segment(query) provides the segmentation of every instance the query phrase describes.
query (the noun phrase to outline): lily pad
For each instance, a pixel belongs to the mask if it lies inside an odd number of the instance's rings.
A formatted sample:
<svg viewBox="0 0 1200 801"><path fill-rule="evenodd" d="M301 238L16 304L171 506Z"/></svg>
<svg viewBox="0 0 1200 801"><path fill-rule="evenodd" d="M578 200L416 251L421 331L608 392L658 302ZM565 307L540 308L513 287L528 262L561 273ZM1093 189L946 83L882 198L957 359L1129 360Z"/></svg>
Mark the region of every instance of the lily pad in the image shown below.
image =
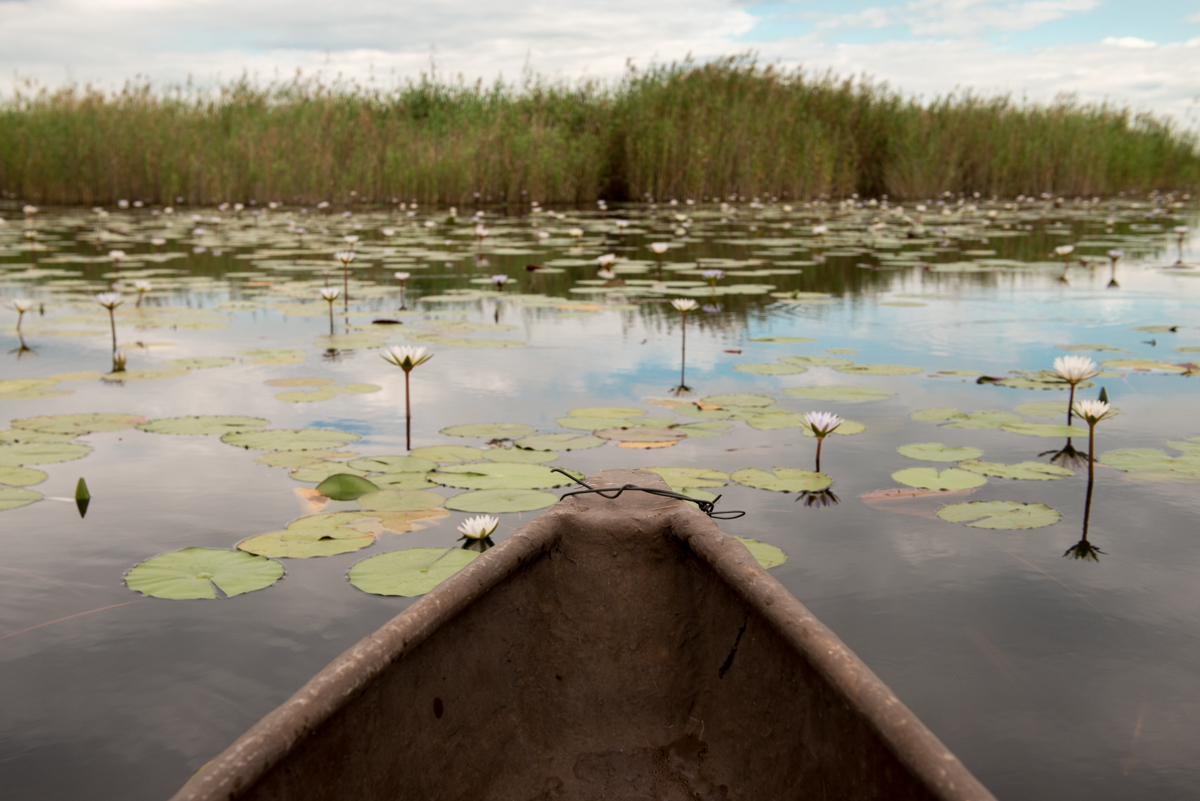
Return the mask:
<svg viewBox="0 0 1200 801"><path fill-rule="evenodd" d="M673 443L687 437L687 432L676 429L631 427L633 428L613 428L596 430L594 434L598 437L623 444L628 443Z"/></svg>
<svg viewBox="0 0 1200 801"><path fill-rule="evenodd" d="M322 377L294 377L268 380L263 383L267 386L285 388L322 387L335 384L337 379Z"/></svg>
<svg viewBox="0 0 1200 801"><path fill-rule="evenodd" d="M366 475L365 471L356 470L349 467L343 462L326 460L316 460L301 465L289 473L289 477L294 480L304 482L319 483L334 475L343 474L362 477ZM294 453L307 453L309 452L292 452Z"/></svg>
<svg viewBox="0 0 1200 801"><path fill-rule="evenodd" d="M362 508L374 511L395 512L416 511L434 509L443 506L446 500L443 496L433 491L421 490L388 489L370 493L361 496L356 500Z"/></svg>
<svg viewBox="0 0 1200 801"><path fill-rule="evenodd" d="M780 358L779 361L790 364L808 367L810 366L837 367L850 366L854 364L851 360L829 356L790 356Z"/></svg>
<svg viewBox="0 0 1200 801"><path fill-rule="evenodd" d="M954 408L946 407L939 407L937 408L921 409L911 412L909 416L913 420L920 422L935 422L951 420L961 420L967 418L966 414Z"/></svg>
<svg viewBox="0 0 1200 801"><path fill-rule="evenodd" d="M1101 362L1101 366L1113 369L1158 370L1169 372L1188 372L1188 368L1160 360L1140 358L1131 358L1129 359L1114 359Z"/></svg>
<svg viewBox="0 0 1200 801"><path fill-rule="evenodd" d="M515 448L493 448L484 451L483 458L491 462L507 463L542 464L554 461L560 456L556 451L543 451Z"/></svg>
<svg viewBox="0 0 1200 801"><path fill-rule="evenodd" d="M536 429L527 425L515 423L480 423L451 426L440 431L444 435L470 438L499 439L521 437L535 433Z"/></svg>
<svg viewBox="0 0 1200 801"><path fill-rule="evenodd" d="M744 393L736 393L707 396L701 399L702 404L727 409L731 407L745 407L756 408L774 405L775 400L768 396Z"/></svg>
<svg viewBox="0 0 1200 801"><path fill-rule="evenodd" d="M366 383L350 383L341 385L333 385L328 388L338 394L348 394L352 395L359 394L371 394L382 391L382 387L374 384Z"/></svg>
<svg viewBox="0 0 1200 801"><path fill-rule="evenodd" d="M1041 503L1024 503L1008 501L972 501L943 507L937 511L937 516L945 521L966 523L971 527L1002 530L1019 530L1037 528L1053 525L1062 518L1059 512Z"/></svg>
<svg viewBox="0 0 1200 801"><path fill-rule="evenodd" d="M689 467L650 467L645 469L660 475L671 488L699 488L725 486L729 480L729 474L712 469Z"/></svg>
<svg viewBox="0 0 1200 801"><path fill-rule="evenodd" d="M787 336L765 336L763 337L753 337L750 341L755 342L777 344L805 344L815 342L814 338ZM823 293L819 293L823 297L828 296Z"/></svg>
<svg viewBox="0 0 1200 801"><path fill-rule="evenodd" d="M1096 343L1083 343L1079 344L1060 344L1056 346L1059 350L1076 351L1103 352L1130 353L1130 351L1117 347Z"/></svg>
<svg viewBox="0 0 1200 801"><path fill-rule="evenodd" d="M953 462L971 459L978 459L983 453L980 449L972 447L947 447L940 443L931 442L907 444L899 447L898 452L910 458L927 461L944 462Z"/></svg>
<svg viewBox="0 0 1200 801"><path fill-rule="evenodd" d="M337 397L337 393L331 389L318 389L309 391L298 390L281 393L274 395L275 399L286 402L301 403L316 402L330 400Z"/></svg>
<svg viewBox="0 0 1200 801"><path fill-rule="evenodd" d="M202 548L187 548L153 557L137 565L126 573L125 582L130 589L149 596L176 600L193 599L215 599L219 597L218 590L226 596L231 597L271 586L284 575L283 565L264 557L237 550Z"/></svg>
<svg viewBox="0 0 1200 801"><path fill-rule="evenodd" d="M482 450L475 447L454 445L440 445L438 446L428 446L415 449L410 452L412 456L444 464L479 460L482 456Z"/></svg>
<svg viewBox="0 0 1200 801"><path fill-rule="evenodd" d="M1180 473L1185 475L1200 476L1200 457L1189 453L1174 459L1164 451L1157 449L1135 448L1107 452L1101 455L1099 461L1105 465L1126 472Z"/></svg>
<svg viewBox="0 0 1200 801"><path fill-rule="evenodd" d="M1047 418L1051 419L1065 416L1068 410L1066 399L1054 401L1039 401L1020 404L1014 407L1015 411L1021 414L1034 417Z"/></svg>
<svg viewBox="0 0 1200 801"><path fill-rule="evenodd" d="M425 594L472 562L480 554L459 548L411 548L376 555L360 561L351 567L348 576L351 584L366 593L389 596L414 597Z"/></svg>
<svg viewBox="0 0 1200 801"><path fill-rule="evenodd" d="M376 537L351 528L334 527L327 529L291 529L273 532L248 538L237 545L240 550L266 557L281 558L308 558L329 556L356 551L369 546L376 541Z"/></svg>
<svg viewBox="0 0 1200 801"><path fill-rule="evenodd" d="M1046 423L1014 423L1001 425L1001 429L1008 432L1032 436L1063 438L1084 437L1088 436L1088 429L1080 427Z"/></svg>
<svg viewBox="0 0 1200 801"><path fill-rule="evenodd" d="M684 433L689 437L703 437L718 436L733 428L732 424L724 422L711 420L697 423L693 423L677 425L672 427L673 429Z"/></svg>
<svg viewBox="0 0 1200 801"><path fill-rule="evenodd" d="M436 469L438 463L431 459L412 456L394 455L396 456L375 456L356 459L348 463L349 467L369 473L424 473Z"/></svg>
<svg viewBox="0 0 1200 801"><path fill-rule="evenodd" d="M351 458L359 456L356 452L333 450L310 450L308 451L287 451L267 452L255 459L256 463L274 467L281 467L293 470L299 468L320 464L325 461Z"/></svg>
<svg viewBox="0 0 1200 801"><path fill-rule="evenodd" d="M40 492L23 488L0 486L0 511L8 510L21 507L36 502L44 497Z"/></svg>
<svg viewBox="0 0 1200 801"><path fill-rule="evenodd" d="M366 494L379 491L379 487L365 478L344 472L334 474L323 480L316 488L317 492L335 501L353 501Z"/></svg>
<svg viewBox="0 0 1200 801"><path fill-rule="evenodd" d="M26 487L39 484L49 478L45 472L30 468L10 466L0 466L0 485L6 485L12 487Z"/></svg>
<svg viewBox="0 0 1200 801"><path fill-rule="evenodd" d="M898 365L885 365L854 364L835 367L836 371L850 374L873 375L899 375L916 374L924 372L922 368Z"/></svg>
<svg viewBox="0 0 1200 801"><path fill-rule="evenodd" d="M803 366L783 363L748 363L735 365L733 369L739 372L756 375L792 375L806 372L807 368Z"/></svg>
<svg viewBox="0 0 1200 801"><path fill-rule="evenodd" d="M12 428L28 429L46 433L78 436L84 434L129 429L145 421L145 417L126 414L92 413L90 414L70 414L25 418L11 421Z"/></svg>
<svg viewBox="0 0 1200 801"><path fill-rule="evenodd" d="M786 554L779 548L753 539L737 536L736 540L744 545L762 568L769 569L784 563L787 559Z"/></svg>
<svg viewBox="0 0 1200 801"><path fill-rule="evenodd" d="M485 489L543 489L572 484L571 479L543 465L534 464L485 462L444 466L428 474L428 480L449 487L478 490ZM575 473L578 477L582 479L582 474Z"/></svg>
<svg viewBox="0 0 1200 801"><path fill-rule="evenodd" d="M223 435L220 439L227 444L248 449L278 451L295 451L337 448L361 439L360 435L335 429L313 428L291 430L287 429L268 429L245 432L234 432Z"/></svg>
<svg viewBox="0 0 1200 801"><path fill-rule="evenodd" d="M264 365L297 363L304 361L306 357L306 351L297 349L251 349L239 352L239 356L249 363Z"/></svg>
<svg viewBox="0 0 1200 801"><path fill-rule="evenodd" d="M987 479L984 475L948 467L940 472L936 468L928 467L902 469L892 474L892 479L907 486L926 489L951 491L974 488L986 484Z"/></svg>
<svg viewBox="0 0 1200 801"><path fill-rule="evenodd" d="M786 389L785 394L794 397L815 400L834 402L863 402L882 401L892 397L896 394L889 390L867 387L841 386L818 386L814 387L795 387Z"/></svg>
<svg viewBox="0 0 1200 801"><path fill-rule="evenodd" d="M562 427L580 431L592 431L616 427L663 427L673 421L673 418L650 418L646 417L632 418L588 417L572 416L557 418L556 422Z"/></svg>
<svg viewBox="0 0 1200 801"><path fill-rule="evenodd" d="M589 418L630 418L642 416L646 414L644 410L626 407L585 407L571 410L567 413L572 416Z"/></svg>
<svg viewBox="0 0 1200 801"><path fill-rule="evenodd" d="M219 368L233 364L236 360L231 357L190 357L167 360L162 363L164 367L190 370Z"/></svg>
<svg viewBox="0 0 1200 801"><path fill-rule="evenodd" d="M82 444L67 442L34 442L0 445L0 467L23 467L33 465L59 463L83 458L92 452L92 447Z"/></svg>
<svg viewBox="0 0 1200 801"><path fill-rule="evenodd" d="M959 463L957 468L983 475L1010 479L1033 480L1055 480L1071 477L1076 474L1071 470L1060 466L1032 461L1027 461L1010 465L972 460L967 460Z"/></svg>
<svg viewBox="0 0 1200 801"><path fill-rule="evenodd" d="M994 410L980 410L969 414L944 426L946 428L976 430L989 430L998 429L1007 425L1026 425L1020 415L1014 413Z"/></svg>
<svg viewBox="0 0 1200 801"><path fill-rule="evenodd" d="M122 371L107 374L102 377L103 381L116 382L154 380L177 378L187 375L189 371L185 369L175 368L148 368Z"/></svg>
<svg viewBox="0 0 1200 801"><path fill-rule="evenodd" d="M369 480L381 489L425 489L437 486L427 480L428 472L396 472L392 473L372 474Z"/></svg>
<svg viewBox="0 0 1200 801"><path fill-rule="evenodd" d="M819 491L828 488L832 483L832 479L825 474L797 468L775 467L772 473L756 468L739 469L730 474L730 478L736 482L754 488L788 493L809 492Z"/></svg>
<svg viewBox="0 0 1200 801"><path fill-rule="evenodd" d="M140 430L154 433L176 435L221 435L260 429L270 424L265 418L222 415L206 415L156 419L141 423L136 427Z"/></svg>
<svg viewBox="0 0 1200 801"><path fill-rule="evenodd" d="M549 507L558 501L558 497L552 493L539 490L499 489L465 491L446 500L446 508L451 510L472 513L503 513L532 511Z"/></svg>
<svg viewBox="0 0 1200 801"><path fill-rule="evenodd" d="M594 448L604 444L606 440L591 435L571 433L550 433L548 434L537 434L515 440L514 445L519 448L537 451L550 450L573 451Z"/></svg>

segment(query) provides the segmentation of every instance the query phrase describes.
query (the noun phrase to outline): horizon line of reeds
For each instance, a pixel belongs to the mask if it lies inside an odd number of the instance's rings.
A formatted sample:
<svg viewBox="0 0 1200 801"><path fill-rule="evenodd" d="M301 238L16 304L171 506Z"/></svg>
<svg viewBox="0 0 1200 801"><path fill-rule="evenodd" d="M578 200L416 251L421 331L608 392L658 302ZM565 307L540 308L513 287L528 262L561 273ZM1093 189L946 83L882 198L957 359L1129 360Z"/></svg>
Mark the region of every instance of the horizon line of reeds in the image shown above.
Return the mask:
<svg viewBox="0 0 1200 801"><path fill-rule="evenodd" d="M110 94L87 86L19 92L0 104L0 190L12 197L48 204L110 204L119 199L206 204L228 201L415 200L425 204L529 201L577 204L655 198L762 196L800 200L851 195L926 198L943 193L1109 195L1123 191L1190 189L1200 184L1200 149L1196 135L1152 114L1065 98L1046 104L959 92L924 103L872 80L766 67L743 55L701 64L686 62L628 71L620 80L567 85L527 77L521 84L455 83L428 76L390 89L298 78L257 87L244 78L210 92L176 89L158 94L143 82Z"/></svg>

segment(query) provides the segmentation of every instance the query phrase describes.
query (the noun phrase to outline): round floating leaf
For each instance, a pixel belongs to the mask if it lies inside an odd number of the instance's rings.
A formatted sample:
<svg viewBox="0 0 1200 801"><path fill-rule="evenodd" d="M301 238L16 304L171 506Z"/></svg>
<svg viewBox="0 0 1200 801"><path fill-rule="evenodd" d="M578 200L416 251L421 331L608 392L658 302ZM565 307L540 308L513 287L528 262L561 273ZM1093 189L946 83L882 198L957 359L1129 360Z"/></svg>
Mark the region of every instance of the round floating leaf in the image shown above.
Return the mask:
<svg viewBox="0 0 1200 801"><path fill-rule="evenodd" d="M138 430L154 433L176 435L221 435L260 429L270 424L265 418L222 415L213 415L209 416L193 416L155 419L137 425Z"/></svg>
<svg viewBox="0 0 1200 801"><path fill-rule="evenodd" d="M736 540L744 545L762 568L769 569L784 563L787 559L786 555L780 548L755 540L738 536Z"/></svg>
<svg viewBox="0 0 1200 801"><path fill-rule="evenodd" d="M388 489L370 493L361 496L356 500L362 508L375 511L398 512L427 510L442 507L446 499L441 495L433 491L421 490Z"/></svg>
<svg viewBox="0 0 1200 801"><path fill-rule="evenodd" d="M1107 466L1126 472L1178 473L1200 477L1200 457L1189 453L1177 458L1170 457L1166 452L1156 449L1135 448L1106 452L1100 456L1100 462Z"/></svg>
<svg viewBox="0 0 1200 801"><path fill-rule="evenodd" d="M1002 425L1001 429L1009 432L1032 436L1050 437L1061 438L1086 437L1089 429L1058 424L1040 423L1012 423Z"/></svg>
<svg viewBox="0 0 1200 801"><path fill-rule="evenodd" d="M817 341L812 338L788 336L765 336L763 337L753 337L750 341L754 342L778 344L805 344ZM819 293L824 297L827 296L822 293Z"/></svg>
<svg viewBox="0 0 1200 801"><path fill-rule="evenodd" d="M379 487L365 478L344 472L334 474L325 479L316 487L316 491L332 500L341 501L357 500L360 496L379 491Z"/></svg>
<svg viewBox="0 0 1200 801"><path fill-rule="evenodd" d="M799 365L780 363L749 363L734 365L733 369L739 372L756 375L792 375L806 372L807 368Z"/></svg>
<svg viewBox="0 0 1200 801"><path fill-rule="evenodd" d="M892 478L899 483L912 487L935 490L959 490L968 489L984 485L987 481L986 477L973 472L951 468L946 468L939 473L936 468L928 467L903 469L893 473Z"/></svg>
<svg viewBox="0 0 1200 801"><path fill-rule="evenodd" d="M306 351L297 349L253 349L238 352L240 356L250 363L263 365L297 363L305 360Z"/></svg>
<svg viewBox="0 0 1200 801"><path fill-rule="evenodd" d="M602 445L607 441L594 436L572 433L552 433L548 434L537 434L515 440L514 445L519 448L537 451L548 451L552 450L571 451L589 449Z"/></svg>
<svg viewBox="0 0 1200 801"><path fill-rule="evenodd" d="M68 442L34 442L0 445L0 467L17 467L65 462L82 458L92 452L92 448L86 445Z"/></svg>
<svg viewBox="0 0 1200 801"><path fill-rule="evenodd" d="M380 554L360 561L351 567L348 575L351 584L365 592L378 595L412 597L423 595L462 569L480 555L476 552L457 548L413 548Z"/></svg>
<svg viewBox="0 0 1200 801"><path fill-rule="evenodd" d="M718 421L704 421L704 422L685 424L674 426L673 429L684 433L689 437L703 437L718 436L733 428L732 424Z"/></svg>
<svg viewBox="0 0 1200 801"><path fill-rule="evenodd" d="M275 398L280 401L298 403L316 402L328 400L337 397L337 393L331 389L319 389L311 391L293 391L276 394Z"/></svg>
<svg viewBox="0 0 1200 801"><path fill-rule="evenodd" d="M851 355L860 353L860 350L849 348L829 348L824 352L832 354L847 354Z"/></svg>
<svg viewBox="0 0 1200 801"><path fill-rule="evenodd" d="M296 481L317 483L321 482L334 475L342 474L358 476L365 476L367 472L353 469L341 462L325 460L317 460L300 465L289 473L289 477ZM311 452L292 452L302 454Z"/></svg>
<svg viewBox="0 0 1200 801"><path fill-rule="evenodd" d="M126 573L125 582L130 589L153 597L179 600L188 599L218 599L217 588L228 597L266 588L280 579L285 572L282 565L264 557L237 550L202 548L187 548L153 557L137 565Z"/></svg>
<svg viewBox="0 0 1200 801"><path fill-rule="evenodd" d="M582 431L594 431L598 429L605 429L615 427L638 427L643 426L649 421L656 421L660 424L664 421L660 418L623 418L566 416L555 420L561 427ZM654 427L652 422L650 427Z"/></svg>
<svg viewBox="0 0 1200 801"><path fill-rule="evenodd" d="M789 356L780 358L780 362L808 367L810 366L833 367L850 366L854 363L850 360L829 356Z"/></svg>
<svg viewBox="0 0 1200 801"><path fill-rule="evenodd" d="M1011 479L1034 480L1055 480L1075 476L1072 470L1055 465L1032 461L1028 461L1010 465L972 460L959 462L958 468L983 475Z"/></svg>
<svg viewBox="0 0 1200 801"><path fill-rule="evenodd" d="M977 376L981 375L981 371L975 370L941 370L937 372L942 375L965 376Z"/></svg>
<svg viewBox="0 0 1200 801"><path fill-rule="evenodd" d="M940 443L925 442L908 444L898 447L898 452L910 458L927 461L942 462L952 462L979 458L984 453L979 449L972 447L954 447L948 448Z"/></svg>
<svg viewBox="0 0 1200 801"><path fill-rule="evenodd" d="M221 440L229 445L258 450L287 451L316 450L341 447L348 443L360 440L360 435L335 429L313 428L291 430L287 429L269 429L246 432L235 432L222 435Z"/></svg>
<svg viewBox="0 0 1200 801"><path fill-rule="evenodd" d="M428 481L426 472L398 472L392 473L372 474L369 479L380 488L401 489L424 489L436 486Z"/></svg>
<svg viewBox="0 0 1200 801"><path fill-rule="evenodd" d="M68 434L51 434L37 431L20 429L2 429L0 433L0 445L9 444L52 443L64 443L71 442L77 435L72 433Z"/></svg>
<svg viewBox="0 0 1200 801"><path fill-rule="evenodd" d="M337 379L318 377L296 377L292 378L271 379L263 383L268 386L283 388L322 387L335 384Z"/></svg>
<svg viewBox="0 0 1200 801"><path fill-rule="evenodd" d="M659 428L610 428L597 430L593 433L598 437L623 443L672 443L687 437L686 432L675 429Z"/></svg>
<svg viewBox="0 0 1200 801"><path fill-rule="evenodd" d="M167 360L162 363L164 367L190 370L218 368L233 364L236 360L230 357L190 357Z"/></svg>
<svg viewBox="0 0 1200 801"><path fill-rule="evenodd" d="M868 402L885 400L894 397L895 393L889 390L866 387L840 386L817 386L815 387L797 387L785 389L785 393L793 397L832 402Z"/></svg>
<svg viewBox="0 0 1200 801"><path fill-rule="evenodd" d="M410 452L412 456L433 461L439 463L454 463L468 461L474 461L482 458L482 450L475 447L454 445L442 445L438 446L428 446L415 449Z"/></svg>
<svg viewBox="0 0 1200 801"><path fill-rule="evenodd" d="M437 468L437 462L431 459L412 456L395 455L397 456L378 456L359 458L348 463L349 467L369 473L377 472L388 473L424 473Z"/></svg>
<svg viewBox="0 0 1200 801"><path fill-rule="evenodd" d="M291 469L315 467L327 460L332 460L352 458L360 454L348 451L324 450L310 450L308 451L294 451L268 452L255 459L257 463L275 467L282 467Z"/></svg>
<svg viewBox="0 0 1200 801"><path fill-rule="evenodd" d="M466 489L542 489L572 484L571 479L543 465L537 464L478 462L467 464L444 466L428 475L428 480L445 486Z"/></svg>
<svg viewBox="0 0 1200 801"><path fill-rule="evenodd" d="M879 365L853 364L835 367L838 372L867 375L897 375L916 374L924 372L922 368L897 365Z"/></svg>
<svg viewBox="0 0 1200 801"><path fill-rule="evenodd" d="M381 391L383 387L368 383L349 383L349 384L329 386L329 389L338 394L372 394Z"/></svg>
<svg viewBox="0 0 1200 801"><path fill-rule="evenodd" d="M1076 351L1117 352L1118 353L1130 353L1130 351L1117 347L1096 343L1083 343L1074 345L1060 344L1056 346L1059 350Z"/></svg>
<svg viewBox="0 0 1200 801"><path fill-rule="evenodd" d="M643 468L660 476L673 488L697 488L725 486L730 478L728 474L720 471L705 468L685 467L651 467Z"/></svg>
<svg viewBox="0 0 1200 801"><path fill-rule="evenodd" d="M832 433L833 435L844 436L850 436L859 434L866 430L866 426L859 422L851 420L844 420ZM815 437L815 436L806 422L801 428L802 435L806 437Z"/></svg>
<svg viewBox="0 0 1200 801"><path fill-rule="evenodd" d="M514 423L482 423L480 424L469 424L452 426L441 430L440 433L450 436L490 439L499 439L521 437L535 433L536 429L527 425Z"/></svg>
<svg viewBox="0 0 1200 801"><path fill-rule="evenodd" d="M1054 418L1065 416L1068 410L1066 399L1054 401L1039 401L1020 404L1014 407L1016 412L1024 415L1043 418Z"/></svg>
<svg viewBox="0 0 1200 801"><path fill-rule="evenodd" d="M12 509L27 505L37 501L43 498L42 494L36 491L22 488L10 487L0 487L0 511Z"/></svg>
<svg viewBox="0 0 1200 801"><path fill-rule="evenodd" d="M1010 377L993 383L1002 386L1035 390L1068 390L1070 385L1053 374L1030 374ZM1088 381L1078 383L1077 388L1086 388L1094 386L1094 382Z"/></svg>
<svg viewBox="0 0 1200 801"><path fill-rule="evenodd" d="M46 473L35 469L11 466L0 466L0 485L6 485L12 487L26 487L35 485L45 481L48 477Z"/></svg>
<svg viewBox="0 0 1200 801"><path fill-rule="evenodd" d="M141 369L129 370L106 374L101 378L106 381L117 382L151 380L156 380L183 377L188 374L189 370L177 368L158 368L156 369Z"/></svg>
<svg viewBox="0 0 1200 801"><path fill-rule="evenodd" d="M1025 423L1019 415L1009 412L993 410L982 410L973 412L961 419L943 426L946 428L976 430L989 430L996 429L1009 425L1021 425Z"/></svg>
<svg viewBox="0 0 1200 801"><path fill-rule="evenodd" d="M945 506L937 511L937 516L945 521L967 523L970 527L1004 530L1013 530L1037 528L1053 525L1062 518L1059 512L1043 504L1006 501L973 501Z"/></svg>
<svg viewBox="0 0 1200 801"><path fill-rule="evenodd" d="M489 461L497 462L512 463L540 464L555 461L560 455L554 451L543 451L515 448L493 448L484 451L483 458Z"/></svg>
<svg viewBox="0 0 1200 801"><path fill-rule="evenodd" d="M567 413L572 416L590 418L628 418L637 417L645 415L645 411L637 408L619 407L585 407L571 410Z"/></svg>
<svg viewBox="0 0 1200 801"><path fill-rule="evenodd" d="M28 429L51 434L69 434L75 436L89 433L122 430L132 428L138 424L145 421L145 417L135 415L102 413L69 414L26 418L12 421L12 428Z"/></svg>
<svg viewBox="0 0 1200 801"><path fill-rule="evenodd" d="M1174 352L1181 353L1200 353L1200 346L1186 346L1182 347L1173 348Z"/></svg>
<svg viewBox="0 0 1200 801"><path fill-rule="evenodd" d="M775 403L775 399L762 395L741 393L706 396L699 402L705 405L723 408L738 407L747 407L754 408L770 406Z"/></svg>
<svg viewBox="0 0 1200 801"><path fill-rule="evenodd" d="M961 420L967 418L966 414L954 408L944 407L939 408L919 409L910 413L910 418L919 422L934 422L952 420Z"/></svg>
<svg viewBox="0 0 1200 801"><path fill-rule="evenodd" d="M505 489L471 490L446 499L446 508L451 510L472 513L489 513L493 514L539 510L550 506L558 501L558 497L552 493L539 490Z"/></svg>
<svg viewBox="0 0 1200 801"><path fill-rule="evenodd" d="M756 468L748 468L735 471L729 475L732 480L749 487L789 493L794 492L811 492L826 489L832 484L832 479L824 474L803 469L775 467L772 474Z"/></svg>
<svg viewBox="0 0 1200 801"><path fill-rule="evenodd" d="M690 487L672 487L672 490L693 499L706 501L715 502L718 496L707 490Z"/></svg>
<svg viewBox="0 0 1200 801"><path fill-rule="evenodd" d="M375 542L375 536L348 528L333 528L329 529L305 529L277 531L246 539L236 546L241 550L266 557L281 558L307 558L329 556L360 550Z"/></svg>
<svg viewBox="0 0 1200 801"><path fill-rule="evenodd" d="M1140 370L1159 370L1171 372L1187 372L1188 368L1178 365L1153 359L1135 358L1129 359L1114 359L1101 362L1101 366L1109 368L1118 368Z"/></svg>

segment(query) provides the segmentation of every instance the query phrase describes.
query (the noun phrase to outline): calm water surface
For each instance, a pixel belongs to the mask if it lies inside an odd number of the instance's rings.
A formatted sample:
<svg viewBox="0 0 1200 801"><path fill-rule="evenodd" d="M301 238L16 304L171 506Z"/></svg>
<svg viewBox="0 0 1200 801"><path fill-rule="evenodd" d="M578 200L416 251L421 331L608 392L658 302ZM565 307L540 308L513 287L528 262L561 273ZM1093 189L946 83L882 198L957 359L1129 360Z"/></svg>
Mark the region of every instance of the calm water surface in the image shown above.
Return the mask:
<svg viewBox="0 0 1200 801"><path fill-rule="evenodd" d="M1111 202L927 203L927 209L734 203L485 215L480 238L467 214L422 209L217 209L42 210L28 220L12 205L0 230L0 297L43 304L23 317L23 350L6 302L0 344L0 413L6 422L42 415L106 412L157 418L205 414L263 416L276 428L330 427L362 436L344 449L366 455L404 454L403 373L378 357L381 344L425 344L436 356L413 372L414 446L491 444L438 432L465 423L507 422L555 433L573 408L628 406L679 424L703 422L695 401L730 392L763 395L782 411L830 410L866 426L862 433L828 438L821 459L837 502L728 483L717 508L747 510L723 529L781 547L789 560L771 572L855 650L1000 799L1161 799L1194 797L1200 781L1200 486L1190 468L1152 472L1097 466L1088 534L1097 560L1063 557L1082 538L1087 461L1060 457L1064 439L912 420L915 409L1013 410L1022 403L1058 401L1060 416L1019 415L1025 423L1065 424L1066 393L976 382L1046 369L1058 355L1147 360L1108 366L1079 397L1094 398L1102 386L1122 414L1098 425L1097 453L1144 447L1175 457L1200 451L1199 376L1189 375L1200 348L1200 269L1178 267L1176 225L1194 225L1194 207L1180 198L1122 198ZM4 799L162 798L337 655L413 602L363 593L346 581L351 564L384 550L457 544L459 512L404 535L386 533L361 553L286 560L286 577L264 590L214 602L150 599L125 587L124 572L153 555L188 547L230 548L315 510L285 469L256 462L265 452L232 447L213 436L171 436L129 428L78 437L95 450L81 460L43 464L42 501L0 512L0 786ZM553 464L588 473L609 467L812 468L816 443L795 427L763 430L734 418L729 429L659 449L606 446L562 453ZM869 505L858 496L898 485L891 473L910 467L954 467L902 456L896 448L921 441L979 448L988 462L1044 461L1075 469L1076 476L1052 481L992 479L969 495ZM1058 523L1024 530L988 530L937 519L937 507L970 499L1043 503L1062 514ZM110 321L92 297L116 284L125 298L115 322L129 372L195 357L232 357L232 363L135 380L70 376L49 387L12 380L110 371ZM901 375L840 372L828 365L776 376L733 369L794 356L832 356L858 364L920 367ZM264 382L301 376L375 385L379 390L295 403ZM349 303L336 301L335 339L318 287L343 281L332 254L356 234ZM873 387L895 393L872 403L806 400L784 390L818 386ZM681 316L667 301L686 295L704 306L687 315L687 393L679 394ZM71 499L82 476L94 497L83 519ZM261 348L299 351L284 363L254 363ZM502 514L498 540L538 513ZM614 281L596 277L598 255L616 255ZM649 242L670 242L660 275ZM1108 249L1124 249L1112 288ZM396 270L411 272L402 312ZM1055 246L1075 244L1065 275ZM152 282L139 309L133 280ZM698 270L723 269L714 290ZM754 341L767 337L805 337L813 342ZM332 502L323 511L358 508L354 502ZM489 277L511 278L499 295Z"/></svg>

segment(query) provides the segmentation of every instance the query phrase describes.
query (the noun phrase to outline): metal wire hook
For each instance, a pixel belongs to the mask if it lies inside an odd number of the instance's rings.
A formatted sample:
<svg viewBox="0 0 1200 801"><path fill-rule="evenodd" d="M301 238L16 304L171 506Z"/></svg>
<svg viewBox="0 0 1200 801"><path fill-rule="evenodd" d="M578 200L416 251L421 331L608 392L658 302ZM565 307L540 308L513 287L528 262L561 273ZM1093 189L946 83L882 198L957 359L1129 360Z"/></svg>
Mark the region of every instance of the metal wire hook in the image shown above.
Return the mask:
<svg viewBox="0 0 1200 801"><path fill-rule="evenodd" d="M604 489L594 488L576 478L566 471L559 468L551 468L553 472L561 473L585 489L576 490L564 493L560 499L576 495L587 494L597 494L606 499L612 500L617 498L626 491L638 491L662 497L680 500L696 504L708 516L713 519L726 520L736 519L746 515L744 511L729 510L717 512L715 506L722 496L718 496L712 501L697 499L672 491L626 484L621 487Z"/></svg>

